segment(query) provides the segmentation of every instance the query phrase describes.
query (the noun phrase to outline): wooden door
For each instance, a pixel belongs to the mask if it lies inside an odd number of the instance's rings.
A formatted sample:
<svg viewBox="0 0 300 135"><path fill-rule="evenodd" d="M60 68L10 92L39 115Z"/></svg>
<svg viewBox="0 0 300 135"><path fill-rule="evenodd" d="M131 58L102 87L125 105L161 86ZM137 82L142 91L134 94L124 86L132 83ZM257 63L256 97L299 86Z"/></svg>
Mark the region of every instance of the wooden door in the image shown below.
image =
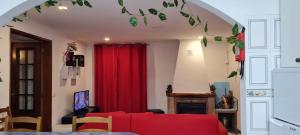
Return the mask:
<svg viewBox="0 0 300 135"><path fill-rule="evenodd" d="M41 116L41 77L41 45L38 43L14 43L12 49L11 82L11 104L12 112L13 116L30 116L34 117Z"/></svg>
<svg viewBox="0 0 300 135"><path fill-rule="evenodd" d="M300 67L300 46L299 42L300 26L300 18L299 14L300 10L300 1L298 0L280 0L280 4L281 30L281 66L284 67Z"/></svg>
<svg viewBox="0 0 300 135"><path fill-rule="evenodd" d="M13 116L34 116L32 117L41 116L42 120L41 130L44 131L48 131L48 132L52 130L52 41L47 39L26 33L15 29L11 29L11 68L10 105L12 109Z"/></svg>

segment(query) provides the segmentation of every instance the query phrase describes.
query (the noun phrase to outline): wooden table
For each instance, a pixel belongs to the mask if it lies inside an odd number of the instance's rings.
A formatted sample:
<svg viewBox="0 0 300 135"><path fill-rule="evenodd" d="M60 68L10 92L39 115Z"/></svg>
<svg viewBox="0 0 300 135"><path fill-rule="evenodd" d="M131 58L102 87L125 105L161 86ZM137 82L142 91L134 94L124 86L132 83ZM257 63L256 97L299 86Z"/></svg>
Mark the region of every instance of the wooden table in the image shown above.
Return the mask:
<svg viewBox="0 0 300 135"><path fill-rule="evenodd" d="M136 135L138 134L127 132L0 132L0 135Z"/></svg>

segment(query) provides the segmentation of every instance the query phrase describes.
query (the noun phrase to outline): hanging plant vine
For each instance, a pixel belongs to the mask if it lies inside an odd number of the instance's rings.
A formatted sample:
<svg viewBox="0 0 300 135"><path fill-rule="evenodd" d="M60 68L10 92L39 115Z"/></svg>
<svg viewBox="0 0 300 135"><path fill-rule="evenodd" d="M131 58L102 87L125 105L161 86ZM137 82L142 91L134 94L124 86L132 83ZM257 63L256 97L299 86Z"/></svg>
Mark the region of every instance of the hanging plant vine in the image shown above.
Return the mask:
<svg viewBox="0 0 300 135"><path fill-rule="evenodd" d="M120 7L121 13L129 16L129 22L133 27L137 27L139 24L139 19L137 18L142 18L144 25L147 26L148 24L148 16L156 16L162 22L166 21L168 18L166 14L165 15L165 10L170 9L177 9L179 14L183 17L192 28L200 27L204 34L202 41L203 44L206 48L208 44L208 37L213 37L215 42L226 42L232 45L232 51L235 55L239 55L237 50L244 50L244 38L239 35L244 34L244 27L242 31L237 23L232 28L232 35L227 36L209 35L208 32L208 25L207 21L202 21L199 16L192 13L188 4L185 0L166 0L162 2L160 9L156 8L143 9L139 8L137 12L129 11L124 2L124 0L117 0ZM41 14L42 10L42 6L47 8L57 6L61 0L47 0L43 5L39 5L35 7L35 11ZM70 0L73 6L87 7L92 8L92 4L87 0ZM241 68L231 72L227 77L230 78L237 76L239 71L242 78L243 72L243 61L239 60L241 61L236 60L241 63ZM22 18L27 17L27 11L21 15L12 19L12 21L17 22L23 22ZM11 27L13 26L5 25Z"/></svg>
<svg viewBox="0 0 300 135"><path fill-rule="evenodd" d="M138 8L138 12L134 13L131 11L129 11L124 2L124 0L118 0L118 3L120 7L122 15L123 14L129 15L129 22L133 27L137 27L139 24L139 19L137 18L142 18L143 20L144 25L147 26L148 24L148 17L151 16L157 16L158 19L163 22L167 20L168 18L166 14L164 12L165 10L174 8L178 10L178 12L181 16L185 18L189 25L194 28L196 27L200 27L204 31L204 35L202 39L202 43L206 48L208 44L208 37L213 37L215 42L222 42L224 41L232 45L233 45L232 50L232 52L236 55L245 55L243 54L238 54L237 50L243 50L244 48L244 32L245 28L244 27L242 31L237 23L232 27L232 35L227 36L209 35L208 32L208 25L207 21L202 21L199 16L192 13L188 4L185 0L167 0L162 2L162 6L160 9L154 8L150 8L146 10ZM235 60L241 63L241 65L240 69L235 70L231 72L228 76L229 79L238 75L239 71L242 79L244 72L243 65L244 60Z"/></svg>
<svg viewBox="0 0 300 135"><path fill-rule="evenodd" d="M40 5L34 7L35 11L39 13L42 13L42 7L50 8L51 7L58 6L56 5L60 4L61 0L47 0L44 4ZM87 7L92 8L92 4L88 1L90 0L72 0L68 1L71 2L73 6ZM17 17L15 17L11 20L14 22L23 22L23 18L26 18L27 16L27 11ZM13 26L6 25L6 26L11 27Z"/></svg>

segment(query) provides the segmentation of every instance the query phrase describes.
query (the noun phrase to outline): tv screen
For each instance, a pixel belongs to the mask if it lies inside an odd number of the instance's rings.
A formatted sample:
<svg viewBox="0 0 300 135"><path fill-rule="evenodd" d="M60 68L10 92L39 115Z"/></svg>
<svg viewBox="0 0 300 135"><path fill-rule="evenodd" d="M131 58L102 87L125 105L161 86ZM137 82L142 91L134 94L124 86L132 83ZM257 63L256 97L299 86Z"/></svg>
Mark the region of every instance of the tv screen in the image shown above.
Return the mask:
<svg viewBox="0 0 300 135"><path fill-rule="evenodd" d="M89 106L89 92L87 89L86 91L82 91L76 92L74 94L74 110L75 112L78 111L87 109Z"/></svg>

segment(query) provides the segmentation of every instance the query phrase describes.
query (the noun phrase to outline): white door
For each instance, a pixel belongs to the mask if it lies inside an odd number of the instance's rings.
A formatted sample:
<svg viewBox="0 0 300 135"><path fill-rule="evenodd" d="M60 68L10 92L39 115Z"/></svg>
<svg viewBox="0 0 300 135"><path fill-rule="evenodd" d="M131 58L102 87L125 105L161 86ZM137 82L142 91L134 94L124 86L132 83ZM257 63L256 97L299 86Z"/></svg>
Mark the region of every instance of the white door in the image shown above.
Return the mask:
<svg viewBox="0 0 300 135"><path fill-rule="evenodd" d="M280 0L281 28L281 54L282 62L281 60L282 67L300 67L300 41L299 43L300 35L300 15L299 17L300 9L300 0Z"/></svg>

